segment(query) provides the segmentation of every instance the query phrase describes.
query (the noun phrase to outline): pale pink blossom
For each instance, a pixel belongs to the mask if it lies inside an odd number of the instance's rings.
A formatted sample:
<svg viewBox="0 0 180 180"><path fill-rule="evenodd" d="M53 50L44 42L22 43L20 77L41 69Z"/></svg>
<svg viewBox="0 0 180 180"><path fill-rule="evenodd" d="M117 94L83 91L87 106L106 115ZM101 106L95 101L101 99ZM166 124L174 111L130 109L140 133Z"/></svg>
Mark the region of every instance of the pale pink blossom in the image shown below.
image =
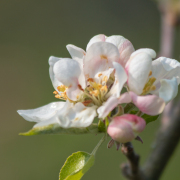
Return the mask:
<svg viewBox="0 0 180 180"><path fill-rule="evenodd" d="M142 132L144 129L146 125L146 122L142 118L135 115L129 114L125 114L121 116L114 117L110 123L107 130L108 134L110 135L112 139L120 143L124 143L129 142L136 138L138 134Z"/></svg>

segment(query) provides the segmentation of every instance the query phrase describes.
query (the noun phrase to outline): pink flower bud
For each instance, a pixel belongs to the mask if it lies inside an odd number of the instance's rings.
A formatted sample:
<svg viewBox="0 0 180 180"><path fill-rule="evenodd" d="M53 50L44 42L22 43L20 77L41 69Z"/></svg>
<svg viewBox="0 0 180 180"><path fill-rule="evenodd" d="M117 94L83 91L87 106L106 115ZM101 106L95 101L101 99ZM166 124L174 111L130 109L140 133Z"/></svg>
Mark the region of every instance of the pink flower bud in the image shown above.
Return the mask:
<svg viewBox="0 0 180 180"><path fill-rule="evenodd" d="M143 131L146 125L146 122L140 117L135 115L129 114L125 114L125 115L114 117L110 123L107 130L108 134L110 135L112 139L118 142L123 143L129 142L136 138L139 133Z"/></svg>

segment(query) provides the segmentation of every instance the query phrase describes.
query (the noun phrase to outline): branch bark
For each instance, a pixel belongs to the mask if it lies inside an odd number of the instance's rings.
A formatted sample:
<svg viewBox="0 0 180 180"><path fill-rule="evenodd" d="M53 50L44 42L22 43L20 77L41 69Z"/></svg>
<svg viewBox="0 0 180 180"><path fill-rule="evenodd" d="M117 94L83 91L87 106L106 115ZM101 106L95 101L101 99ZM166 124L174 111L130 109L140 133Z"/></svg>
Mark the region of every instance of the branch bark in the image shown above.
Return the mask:
<svg viewBox="0 0 180 180"><path fill-rule="evenodd" d="M136 154L132 145L133 144L129 142L127 143L122 144L121 150L123 154L127 157L128 161L128 163L125 163L121 165L122 174L128 179L133 180L139 180L140 178L139 161L140 158L138 154Z"/></svg>
<svg viewBox="0 0 180 180"><path fill-rule="evenodd" d="M162 124L162 125L158 132L156 141L155 141L153 150L152 151L143 168L144 179L147 180L158 180L160 177L170 158L174 151L177 146L180 139L180 102L178 103L172 103L170 108L169 109L165 114L163 118L165 118L169 123Z"/></svg>

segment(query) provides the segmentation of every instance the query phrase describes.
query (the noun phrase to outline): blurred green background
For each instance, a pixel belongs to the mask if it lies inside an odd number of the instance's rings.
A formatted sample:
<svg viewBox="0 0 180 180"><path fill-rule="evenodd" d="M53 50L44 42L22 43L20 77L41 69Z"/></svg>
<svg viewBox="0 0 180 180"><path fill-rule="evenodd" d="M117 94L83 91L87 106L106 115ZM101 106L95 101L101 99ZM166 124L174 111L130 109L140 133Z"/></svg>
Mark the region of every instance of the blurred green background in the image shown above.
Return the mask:
<svg viewBox="0 0 180 180"><path fill-rule="evenodd" d="M103 33L108 36L113 35L122 35L131 41L136 49L143 47L153 48L157 53L159 50L160 28L160 16L156 6L151 0L116 0L112 1L104 0L89 1L81 0L42 0L1 0L0 5L0 77L1 87L0 100L1 104L0 143L0 180L58 180L59 171L68 156L79 150L84 151L91 152L100 139L102 135L86 135L82 136L62 135L47 135L27 137L19 136L18 133L28 131L33 125L33 123L27 122L15 112L19 109L29 109L38 107L49 103L56 100L52 92L54 90L51 84L48 71L48 58L52 55L59 57L70 57L65 46L68 44L73 44L85 49L90 38L96 34ZM124 179L121 175L119 165L126 160L120 151L116 151L114 146L111 150L106 148L107 141L100 148L97 153L95 165L90 170L83 178L87 180L107 180ZM136 150L141 156L141 163L143 163L147 157L158 127L160 123L160 120L148 125L145 130L141 135L144 141L143 145L138 142L133 142ZM180 179L179 163L180 157L180 147L178 147L171 159L161 179L165 180L174 179L172 180ZM174 53L174 58L180 60L180 30L177 28L176 33Z"/></svg>

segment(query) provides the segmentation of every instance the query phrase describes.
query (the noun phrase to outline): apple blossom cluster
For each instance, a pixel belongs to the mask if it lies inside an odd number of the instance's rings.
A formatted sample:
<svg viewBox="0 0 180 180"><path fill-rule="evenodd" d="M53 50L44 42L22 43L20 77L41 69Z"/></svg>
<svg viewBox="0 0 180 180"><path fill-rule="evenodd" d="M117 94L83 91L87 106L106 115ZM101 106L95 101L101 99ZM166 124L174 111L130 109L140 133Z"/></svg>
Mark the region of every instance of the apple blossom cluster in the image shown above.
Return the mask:
<svg viewBox="0 0 180 180"><path fill-rule="evenodd" d="M149 49L140 49L135 51L131 42L122 36L106 36L102 34L93 37L87 45L86 51L73 45L67 45L67 48L72 58L59 58L51 56L49 59L49 72L52 83L55 89L54 93L56 98L60 100L38 108L30 110L18 110L18 113L25 119L29 121L37 122L34 127L42 127L57 123L63 128L81 128L90 126L96 117L101 121L105 123L107 127L106 130L112 140L121 143L125 143L137 138L139 133L143 131L146 125L145 121L141 116L144 114L154 116L162 113L167 103L173 99L177 94L180 81L180 63L173 59L163 57L153 60L156 56L155 50ZM138 113L134 114L124 109L128 106L138 109Z"/></svg>

